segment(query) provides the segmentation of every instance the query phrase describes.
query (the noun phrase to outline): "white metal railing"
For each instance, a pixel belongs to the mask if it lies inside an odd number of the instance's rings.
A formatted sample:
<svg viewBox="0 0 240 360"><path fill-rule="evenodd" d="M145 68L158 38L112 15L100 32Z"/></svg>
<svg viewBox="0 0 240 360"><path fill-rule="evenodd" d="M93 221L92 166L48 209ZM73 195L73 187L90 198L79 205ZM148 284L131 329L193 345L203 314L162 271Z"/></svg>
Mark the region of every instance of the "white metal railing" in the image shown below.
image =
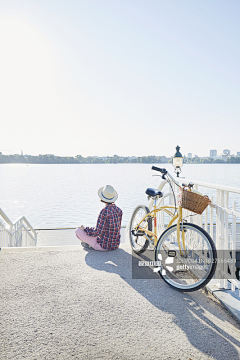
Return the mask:
<svg viewBox="0 0 240 360"><path fill-rule="evenodd" d="M212 202L200 216L187 210L183 209L183 217L186 217L188 222L194 223L204 228L210 235L214 241L218 252L220 255L215 276L215 278L220 280L216 284L219 289L228 289L230 284L232 292L238 289L238 294L240 298L240 282L236 276L236 254L240 255L240 212L236 210L236 201L232 201L232 206L230 206L230 198L235 199L240 193L240 189L205 183L197 181L194 184L194 188L202 193L203 195L208 194ZM174 204L174 200L172 192L166 188L167 181L165 180L160 183L158 188L161 192L165 186L167 191L163 198L159 198L157 205L161 206L165 204ZM158 237L166 227L168 220L164 215L163 212L158 212ZM179 188L171 181L172 186L176 196L176 200L178 203ZM148 206L151 211L153 204L153 200L150 200ZM191 181L184 179L184 183L188 183Z"/></svg>
<svg viewBox="0 0 240 360"><path fill-rule="evenodd" d="M22 217L13 224L11 221L3 211L4 210L0 209L0 248L9 247L19 247L32 246L36 246L37 242L37 234L25 217Z"/></svg>

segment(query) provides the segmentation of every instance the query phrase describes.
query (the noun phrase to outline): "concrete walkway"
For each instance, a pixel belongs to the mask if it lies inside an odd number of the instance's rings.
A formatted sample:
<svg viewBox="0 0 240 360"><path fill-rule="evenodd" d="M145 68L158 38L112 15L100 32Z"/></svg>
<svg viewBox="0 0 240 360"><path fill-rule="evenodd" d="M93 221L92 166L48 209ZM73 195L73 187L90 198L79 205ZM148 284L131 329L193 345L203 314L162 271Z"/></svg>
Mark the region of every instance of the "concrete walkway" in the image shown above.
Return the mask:
<svg viewBox="0 0 240 360"><path fill-rule="evenodd" d="M200 359L235 360L240 359L240 325L212 296L200 291L189 293L180 293L172 289L161 280L156 273L156 279L132 279L132 258L129 246L123 244L118 250L104 253L92 250L86 251L80 246L44 247L29 249L8 249L0 251L0 272L1 276L0 289L1 298L0 315L0 359L26 359L30 360L41 359L107 359L145 360L152 359L195 360Z"/></svg>
<svg viewBox="0 0 240 360"><path fill-rule="evenodd" d="M215 284L219 281L213 280L207 284L206 288L217 300L221 302L224 307L240 322L240 303L239 290L237 289L233 293L229 282L229 289L219 289ZM75 229L68 229L64 230L42 230L38 231L38 246L54 246L75 245L79 245L79 241L75 235ZM123 227L121 229L121 243L125 245L130 242L128 233L130 229Z"/></svg>

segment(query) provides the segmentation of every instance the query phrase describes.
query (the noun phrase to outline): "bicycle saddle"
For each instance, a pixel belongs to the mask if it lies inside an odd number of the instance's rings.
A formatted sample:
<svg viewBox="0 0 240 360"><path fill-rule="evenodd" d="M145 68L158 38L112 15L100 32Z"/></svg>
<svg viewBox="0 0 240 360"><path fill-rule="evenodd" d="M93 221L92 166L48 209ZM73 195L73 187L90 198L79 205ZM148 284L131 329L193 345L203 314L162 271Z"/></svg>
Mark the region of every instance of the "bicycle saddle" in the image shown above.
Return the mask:
<svg viewBox="0 0 240 360"><path fill-rule="evenodd" d="M158 196L161 197L163 196L163 193L157 189L149 188L145 191L146 194L152 197Z"/></svg>

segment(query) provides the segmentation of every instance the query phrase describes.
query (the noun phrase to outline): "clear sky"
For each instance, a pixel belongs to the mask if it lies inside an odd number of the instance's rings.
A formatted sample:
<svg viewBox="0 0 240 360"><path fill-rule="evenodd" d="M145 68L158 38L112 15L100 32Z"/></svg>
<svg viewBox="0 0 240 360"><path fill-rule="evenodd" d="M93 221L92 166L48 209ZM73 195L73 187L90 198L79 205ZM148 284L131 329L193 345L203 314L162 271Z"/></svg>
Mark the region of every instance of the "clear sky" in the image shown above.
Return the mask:
<svg viewBox="0 0 240 360"><path fill-rule="evenodd" d="M210 149L217 149L219 154L226 148L235 154L240 148L240 0L20 0L0 0L0 151L5 154L21 152L34 155L49 153L61 156L90 155L102 156L115 154L125 156L162 155L170 156L174 154L176 145L180 145L182 154L192 153L201 156L209 155Z"/></svg>

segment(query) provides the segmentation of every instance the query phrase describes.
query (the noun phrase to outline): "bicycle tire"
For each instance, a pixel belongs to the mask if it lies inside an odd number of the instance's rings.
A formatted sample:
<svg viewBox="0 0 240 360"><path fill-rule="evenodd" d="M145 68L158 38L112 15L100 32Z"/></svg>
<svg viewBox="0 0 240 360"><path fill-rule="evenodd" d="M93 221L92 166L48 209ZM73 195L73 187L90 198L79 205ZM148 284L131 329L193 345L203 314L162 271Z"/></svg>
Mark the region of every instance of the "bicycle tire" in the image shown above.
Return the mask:
<svg viewBox="0 0 240 360"><path fill-rule="evenodd" d="M160 261L159 272L160 277L170 286L175 289L182 292L189 292L198 290L206 285L213 278L217 263L217 252L213 241L209 234L202 228L194 224L185 223L181 225L180 238L180 245L183 256L181 255L177 240L177 225L174 225L164 231L160 237L156 246L155 255L155 260ZM185 252L183 248L183 232L185 237Z"/></svg>
<svg viewBox="0 0 240 360"><path fill-rule="evenodd" d="M136 225L140 223L141 219L145 216L150 212L148 208L144 205L138 205L133 212L130 222L129 229L130 243L132 248L135 253L140 254L144 252L148 247L149 243L149 240L144 237L143 234L139 233L139 235L133 233L136 231ZM152 231L152 221L151 219L149 220L145 220L141 225L146 228L150 231Z"/></svg>

